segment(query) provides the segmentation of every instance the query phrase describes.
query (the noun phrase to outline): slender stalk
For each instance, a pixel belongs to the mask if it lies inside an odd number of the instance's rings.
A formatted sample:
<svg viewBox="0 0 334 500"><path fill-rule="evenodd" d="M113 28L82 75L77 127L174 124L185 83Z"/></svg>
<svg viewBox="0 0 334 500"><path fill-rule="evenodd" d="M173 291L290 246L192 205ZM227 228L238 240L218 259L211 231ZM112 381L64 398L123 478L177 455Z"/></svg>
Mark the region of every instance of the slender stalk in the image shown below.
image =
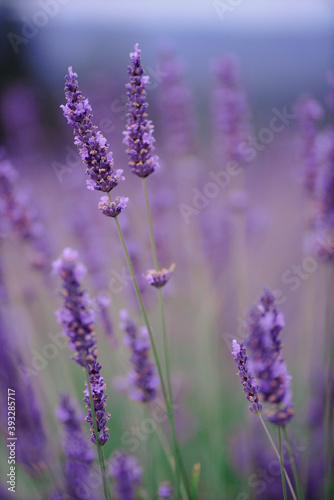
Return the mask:
<svg viewBox="0 0 334 500"><path fill-rule="evenodd" d="M143 186L145 202L147 214L149 229L151 243L151 247L152 251L154 264L155 266L155 270L157 271L159 270L159 266L156 247L155 242L153 228L151 213L149 203L146 181L145 177L141 180L143 181Z"/></svg>
<svg viewBox="0 0 334 500"><path fill-rule="evenodd" d="M87 384L89 394L90 406L92 414L93 425L94 429L95 439L98 453L98 457L100 466L103 485L104 495L106 500L111 500L111 494L108 480L104 455L103 448L99 440L95 412L94 405L89 376L89 371L87 366L85 369L86 374Z"/></svg>
<svg viewBox="0 0 334 500"><path fill-rule="evenodd" d="M167 409L171 427L173 443L177 460L176 474L179 478L179 469L180 469L185 487L189 497L191 497L191 490L188 482L188 478L186 472L183 462L181 452L176 433L175 424L175 420L173 400L170 378L170 373L168 349L167 342L166 325L162 289L159 287L159 297L162 326L163 335L164 357L168 392L169 404ZM146 208L148 221L152 252L155 268L158 272L159 268L159 264L153 229L152 219L149 202L146 181L143 177L143 188ZM179 479L178 482L178 494L180 498L179 483Z"/></svg>
<svg viewBox="0 0 334 500"><path fill-rule="evenodd" d="M292 469L294 477L295 484L297 489L298 497L302 500L304 500L304 497L296 466L290 443L287 434L286 428L284 425L283 430L283 432L288 451L289 456Z"/></svg>
<svg viewBox="0 0 334 500"><path fill-rule="evenodd" d="M284 469L282 455L282 444L281 429L282 428L278 427L278 432L279 448L280 462L281 470L282 488L283 492L283 496L284 500L287 500L286 485L284 473Z"/></svg>
<svg viewBox="0 0 334 500"><path fill-rule="evenodd" d="M130 272L136 293L145 322L149 335L153 353L154 357L157 367L162 391L166 406L168 409L168 401L166 389L165 384L163 377L161 366L152 331L149 323L146 311L138 285L135 274L125 241L124 236L117 217L115 217L116 224L118 232Z"/></svg>
<svg viewBox="0 0 334 500"><path fill-rule="evenodd" d="M271 444L279 461L280 461L280 455L273 441L269 431L260 413L257 413L258 416L264 429ZM288 475L283 465L284 472L286 479L287 482L293 498L293 500L297 500L296 494L295 493Z"/></svg>

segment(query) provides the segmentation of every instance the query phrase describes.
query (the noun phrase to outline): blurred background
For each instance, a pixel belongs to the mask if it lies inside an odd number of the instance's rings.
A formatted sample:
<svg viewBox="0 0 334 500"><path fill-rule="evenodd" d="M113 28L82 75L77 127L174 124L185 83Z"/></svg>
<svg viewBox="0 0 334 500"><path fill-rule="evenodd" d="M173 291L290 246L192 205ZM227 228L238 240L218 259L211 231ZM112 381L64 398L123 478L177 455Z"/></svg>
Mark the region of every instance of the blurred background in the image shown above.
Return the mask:
<svg viewBox="0 0 334 500"><path fill-rule="evenodd" d="M298 267L313 253L307 242L309 208L305 198L297 121L294 107L301 94L307 93L324 106L323 125L329 124L327 72L334 67L334 7L333 0L169 0L165 2L125 0L121 2L78 0L0 0L0 141L18 174L18 198L32 213L41 242L32 251L27 240L14 237L8 224L1 223L1 244L6 292L4 317L26 367L33 368L50 339L47 332L59 331L53 312L59 305L59 281L50 275L51 263L67 245L78 249L88 272L85 282L100 318L97 332L112 417L111 439L105 447L107 459L123 443L124 432L143 420L142 409L127 400L121 389L129 364L118 323L120 309L126 307L142 326L142 319L128 279L121 279L126 269L114 224L97 211L98 194L85 190L84 168L59 105L64 104L64 77L70 65L79 76L79 87L92 104L94 120L109 142L117 168L123 168L127 180L119 186L120 194L131 197L128 208L120 219L155 331L159 334L160 323L156 294L141 276L152 264L144 202L138 177L131 175L121 137L126 123L126 89L129 55L137 41L142 51L142 62L152 84L147 88L149 116L155 124L156 149L162 168L147 179L160 263L167 267L175 261L176 270L165 292L174 387L179 407L176 418L188 471L196 461L203 465L199 499L274 500L281 497L278 475L272 475L263 493L249 481L254 471L261 480L261 471L272 457L262 438L244 399L230 351L231 339L243 335L247 311L266 284L276 291L287 325L282 336L288 369L292 376L296 416L291 426L310 498L319 498L320 485L307 474L313 443L316 457L321 457L323 440L312 434L308 417L313 395L318 394L321 407L323 386L323 348L326 343L325 317L329 294L327 264L320 263L294 286ZM226 169L226 152L217 103L219 58L232 53L239 61L241 93L245 96L244 118L247 122L238 140L257 140L255 157L245 161L243 172L213 196L198 197L212 180L211 174ZM61 428L55 417L58 392L66 390L81 404L82 379L67 350L62 350L30 380L41 401L52 461L65 462L60 443ZM52 498L53 481L43 476L41 482L28 472L20 478L29 492L20 497L25 499ZM137 453L145 469L145 488L150 481L150 459L142 442ZM273 116L283 116L284 128L277 134L265 135ZM157 446L151 456L161 462L159 481L168 478L168 469ZM111 314L112 328L103 323L103 313ZM61 478L60 464L54 474Z"/></svg>

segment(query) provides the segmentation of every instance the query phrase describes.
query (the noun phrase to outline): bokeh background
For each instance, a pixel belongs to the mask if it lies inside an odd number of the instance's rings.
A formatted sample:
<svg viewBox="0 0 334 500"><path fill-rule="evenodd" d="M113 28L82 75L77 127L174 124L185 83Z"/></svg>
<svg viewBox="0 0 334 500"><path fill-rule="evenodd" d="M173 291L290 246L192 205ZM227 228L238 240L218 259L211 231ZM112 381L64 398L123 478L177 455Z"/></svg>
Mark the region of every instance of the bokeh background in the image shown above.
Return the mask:
<svg viewBox="0 0 334 500"><path fill-rule="evenodd" d="M142 322L113 221L102 217L97 208L99 195L86 191L84 169L59 105L64 103L64 77L70 65L78 73L81 91L91 102L95 121L108 139L117 167L125 170L126 180L120 187L121 194L131 198L122 222L160 348L158 303L155 290L150 289L141 275L152 265L144 203L139 180L130 173L121 134L126 124L125 89L130 52L138 41L144 66L152 84L148 90L149 114L155 125L156 149L162 167L147 180L160 259L164 267L176 262L175 275L165 291L174 389L179 408L175 414L188 471L198 461L202 467L199 499L281 499L279 476L273 469L263 473L274 458L247 408L230 352L231 339L242 336L248 309L266 284L276 291L287 325L283 334L284 353L292 379L296 408L291 430L302 470L305 490L310 486L310 456L322 452L315 448L308 415L315 392L320 398L323 385L326 308L332 295L328 286L329 265L321 263L295 287L287 280L311 253L305 242L307 213L296 116L291 117L282 131L257 151L256 158L247 164L242 175L234 179L199 210L194 203L195 190L202 192L213 173L226 167L216 151L217 133L215 126L215 59L230 53L239 58L242 88L247 97L252 135L257 138L277 111L291 113L300 95L307 92L326 106L329 89L325 74L333 68L334 12L332 0L173 1L163 2L125 0L121 2L77 0L2 0L0 6L0 142L18 173L17 186L19 195L39 221L43 244L43 265L31 268L35 251L13 234L6 221L0 227L6 297L3 301L7 335L14 338L24 365L36 373L30 379L41 406L47 442L48 467L54 467L53 480L47 472L35 476L23 469L19 473L18 499L50 498L60 477L63 461L61 427L55 416L59 391L68 391L80 404L83 381L78 367L68 359L67 349L61 349L53 359L43 354L52 334L59 331L53 312L59 305L59 282L50 275L52 262L66 245L77 249L88 271L85 283L91 294L100 319L96 328L109 396L111 438L105 447L107 459L118 446L136 454L145 470L143 485L152 499L152 462L160 463L153 480L154 486L168 477L169 471L157 442L147 446L147 435L133 451L123 435L143 421L143 408L127 399L120 389L129 364L118 323L119 310L126 307L141 326ZM107 309L113 324L112 339L104 334L101 295L111 301ZM180 96L167 93L173 66L165 66L169 56L175 61ZM173 115L168 111L180 97L181 119L176 110L179 142L173 133ZM182 204L195 210L187 221L182 214ZM1 453L1 471L6 469L6 452Z"/></svg>

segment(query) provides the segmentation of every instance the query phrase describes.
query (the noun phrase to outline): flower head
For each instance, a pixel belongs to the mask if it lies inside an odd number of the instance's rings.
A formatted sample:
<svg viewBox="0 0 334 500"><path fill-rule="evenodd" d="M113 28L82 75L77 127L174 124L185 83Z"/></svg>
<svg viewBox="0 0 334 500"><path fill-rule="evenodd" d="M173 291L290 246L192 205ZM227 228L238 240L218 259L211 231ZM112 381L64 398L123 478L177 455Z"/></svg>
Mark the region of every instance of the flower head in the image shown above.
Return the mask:
<svg viewBox="0 0 334 500"><path fill-rule="evenodd" d="M237 363L238 369L238 374L241 380L242 386L247 399L251 402L251 406L249 406L249 410L254 413L258 413L262 411L262 406L259 402L258 391L257 385L255 385L254 380L249 371L249 359L246 353L246 349L242 343L238 344L236 340L233 340L232 344L233 350L232 354L233 354L235 362Z"/></svg>
<svg viewBox="0 0 334 500"><path fill-rule="evenodd" d="M174 491L174 489L167 480L166 482L161 483L160 485L157 493L159 497L165 499L169 499L172 495Z"/></svg>
<svg viewBox="0 0 334 500"><path fill-rule="evenodd" d="M110 201L108 197L109 196L103 196L100 200L98 207L101 212L105 215L109 217L117 217L126 207L129 200L129 198L125 197L121 197L117 196L115 201Z"/></svg>
<svg viewBox="0 0 334 500"><path fill-rule="evenodd" d="M158 271L157 271L153 269L147 271L145 278L148 283L153 286L157 288L160 288L164 286L169 280L175 268L175 264L172 264L169 269L164 268Z"/></svg>
<svg viewBox="0 0 334 500"><path fill-rule="evenodd" d="M283 315L276 309L275 298L269 289L265 288L264 292L257 304L251 310L248 321L248 336L246 340L247 345L250 351L250 361L249 365L251 373L256 379L259 385L259 389L264 401L272 404L274 410L270 415L269 420L278 425L285 425L293 417L293 410L292 395L290 385L291 378L287 372L287 368L281 353L282 346L279 335L285 324Z"/></svg>
<svg viewBox="0 0 334 500"><path fill-rule="evenodd" d="M140 486L142 472L142 468L138 463L137 458L133 456L124 454L123 452L118 450L114 452L109 464L110 475L115 479L116 484L115 487L118 500L135 500L135 490Z"/></svg>
<svg viewBox="0 0 334 500"><path fill-rule="evenodd" d="M127 146L127 152L129 159L129 164L134 174L144 178L151 174L158 166L158 157L151 154L154 150L153 144L155 140L153 136L154 129L152 121L148 120L146 110L148 106L146 99L146 87L149 82L149 77L145 76L140 57L141 51L136 43L134 52L130 54L131 64L128 69L130 77L130 81L126 86L128 101L127 106L128 110L126 130L123 132L124 136L124 142Z"/></svg>
<svg viewBox="0 0 334 500"><path fill-rule="evenodd" d="M75 139L75 143L79 148L79 152L84 164L86 165L86 172L90 178L87 182L87 189L109 192L118 185L119 181L125 179L122 175L122 170L114 170L113 156L111 152L108 152L108 145L106 139L93 123L91 113L92 109L87 98L84 97L78 87L77 74L73 72L72 67L69 67L65 85L65 90L66 104L61 106L64 115L68 122L74 129Z"/></svg>
<svg viewBox="0 0 334 500"><path fill-rule="evenodd" d="M138 330L133 320L128 315L127 310L121 310L120 313L121 320L120 327L125 331L124 342L129 348L131 352L131 356L130 360L133 366L133 370L128 375L128 380L130 387L130 397L135 400L142 402L147 402L151 401L156 397L156 393L159 382L156 371L155 365L149 361L150 342L146 326Z"/></svg>

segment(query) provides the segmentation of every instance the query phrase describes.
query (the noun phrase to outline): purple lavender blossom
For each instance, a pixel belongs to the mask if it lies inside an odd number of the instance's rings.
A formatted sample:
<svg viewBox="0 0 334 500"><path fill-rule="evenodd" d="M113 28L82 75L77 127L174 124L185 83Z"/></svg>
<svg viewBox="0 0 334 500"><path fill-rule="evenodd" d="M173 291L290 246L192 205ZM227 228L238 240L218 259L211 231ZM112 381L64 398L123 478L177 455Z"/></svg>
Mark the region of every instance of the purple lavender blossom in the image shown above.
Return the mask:
<svg viewBox="0 0 334 500"><path fill-rule="evenodd" d="M125 179L122 175L123 171L121 169L114 171L113 157L111 152L108 153L108 145L106 139L93 123L91 113L92 109L87 98L84 97L78 87L77 74L72 71L72 67L69 67L66 79L65 89L66 105L61 106L64 115L68 122L74 129L75 139L75 143L79 148L80 155L86 167L86 173L89 175L90 179L86 181L88 189L109 192L118 185L119 181Z"/></svg>
<svg viewBox="0 0 334 500"><path fill-rule="evenodd" d="M121 197L117 196L115 201L110 201L108 197L109 196L102 196L100 200L98 207L104 215L111 217L117 217L126 207L129 200L129 198L125 197Z"/></svg>
<svg viewBox="0 0 334 500"><path fill-rule="evenodd" d="M120 310L120 316L121 320L120 327L125 333L124 338L124 342L129 348L132 354L130 360L133 365L133 369L128 375L128 379L130 387L130 398L142 402L149 402L155 399L159 382L156 371L155 365L149 361L150 342L148 333L146 327L141 328L139 332L133 320L128 315L127 310Z"/></svg>
<svg viewBox="0 0 334 500"><path fill-rule="evenodd" d="M117 498L119 500L135 500L135 490L139 487L141 482L142 468L138 463L136 456L127 455L120 451L115 451L110 461L110 474L116 481L115 487Z"/></svg>
<svg viewBox="0 0 334 500"><path fill-rule="evenodd" d="M74 354L71 358L84 367L93 362L96 356L95 352L96 348L96 337L93 330L94 316L93 310L89 308L90 302L89 296L82 290L80 282L86 272L85 267L77 261L78 257L78 253L74 250L68 247L63 250L61 257L57 260L53 262L53 273L59 275L63 281L63 307L55 312L58 321L62 326L64 335L68 337L69 341L69 348L73 350Z"/></svg>
<svg viewBox="0 0 334 500"><path fill-rule="evenodd" d="M169 482L164 482L160 484L160 485L157 493L159 497L165 499L169 499L172 495L174 491L174 489L170 484Z"/></svg>
<svg viewBox="0 0 334 500"><path fill-rule="evenodd" d="M249 358L246 354L246 349L242 343L238 344L236 340L233 340L232 344L233 348L233 353L234 359L238 366L238 374L241 380L243 386L243 390L246 395L247 400L251 402L251 406L248 407L251 412L256 414L261 412L263 406L259 402L258 391L258 387L254 384L254 379L251 375L249 369Z"/></svg>
<svg viewBox="0 0 334 500"><path fill-rule="evenodd" d="M259 385L259 392L263 397L263 401L273 404L273 410L269 415L269 420L276 425L283 426L287 424L293 416L294 410L293 411L292 394L290 384L291 377L288 373L284 360L281 353L281 342L279 335L285 324L283 315L277 311L275 304L275 298L269 289L265 288L263 294L257 304L251 309L248 320L248 335L246 343L250 351L250 356L249 369Z"/></svg>
<svg viewBox="0 0 334 500"><path fill-rule="evenodd" d="M319 160L317 152L316 141L319 127L319 123L323 117L323 110L318 101L307 96L302 96L295 108L295 111L298 119L299 125L301 144L301 157L304 168L304 183L306 188L309 193L313 193L315 185L316 176L319 165Z"/></svg>
<svg viewBox="0 0 334 500"><path fill-rule="evenodd" d="M154 150L153 144L155 140L153 136L154 128L152 121L148 120L146 110L148 106L146 99L146 87L149 82L149 77L145 76L140 57L141 51L136 43L134 50L130 55L132 65L127 69L130 76L130 83L126 84L128 100L127 106L128 110L126 130L123 132L124 136L123 142L127 145L127 153L129 157L129 165L134 173L140 177L144 178L151 174L158 166L158 157L151 154Z"/></svg>
<svg viewBox="0 0 334 500"><path fill-rule="evenodd" d="M56 410L57 417L63 425L65 432L64 446L66 461L65 476L66 474L66 489L71 497L79 500L87 498L86 483L91 470L92 464L95 458L95 453L89 446L81 426L82 419L77 414L76 404L71 400L68 394L61 394L59 406ZM92 491L89 492L92 496Z"/></svg>
<svg viewBox="0 0 334 500"><path fill-rule="evenodd" d="M94 320L93 311L88 308L89 302L89 297L81 289L80 281L85 273L85 268L81 264L77 262L78 253L70 248L65 248L60 258L53 263L53 270L55 274L59 274L63 280L64 289L63 294L64 299L63 308L56 312L58 320L63 325L63 332L69 339L69 348L75 351L74 355L72 359L82 366L88 368L89 377L94 404L94 408L98 434L98 438L101 445L105 444L109 437L108 429L106 424L111 415L105 411L107 395L104 392L106 388L103 377L100 374L101 366L97 360L98 352L96 346L96 337L92 327ZM91 441L96 445L96 438L93 426L92 411L90 404L89 391L86 383L85 398L83 399L88 409L88 415L85 420L91 425Z"/></svg>
<svg viewBox="0 0 334 500"><path fill-rule="evenodd" d="M213 71L216 77L217 86L214 92L213 107L215 139L215 147L218 160L225 157L226 161L237 161L244 164L246 160L245 152L240 147L250 133L249 116L249 110L245 94L240 86L239 79L239 64L237 58L232 55L226 55L215 62L213 66Z"/></svg>
<svg viewBox="0 0 334 500"><path fill-rule="evenodd" d="M175 267L174 263L169 269L164 268L160 270L157 271L153 269L147 271L145 278L147 282L148 283L153 286L157 288L160 288L164 286L169 280L175 268Z"/></svg>

